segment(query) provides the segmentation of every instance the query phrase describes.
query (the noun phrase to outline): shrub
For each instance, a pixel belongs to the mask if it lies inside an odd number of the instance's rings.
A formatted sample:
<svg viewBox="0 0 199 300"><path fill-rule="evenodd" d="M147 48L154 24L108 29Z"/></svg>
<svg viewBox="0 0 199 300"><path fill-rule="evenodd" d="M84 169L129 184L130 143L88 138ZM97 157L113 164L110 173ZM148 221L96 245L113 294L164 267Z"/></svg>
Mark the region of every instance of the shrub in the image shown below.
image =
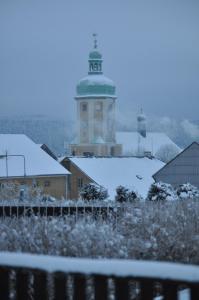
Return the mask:
<svg viewBox="0 0 199 300"><path fill-rule="evenodd" d="M19 184L18 184L11 182L6 182L8 183L4 182L6 183L2 183L0 189L0 200L8 200L15 199L19 197Z"/></svg>
<svg viewBox="0 0 199 300"><path fill-rule="evenodd" d="M103 187L99 185L92 183L88 183L90 184L86 184L81 188L80 192L80 196L82 199L83 200L89 200L87 201L94 200L103 200L107 198L108 197L108 193L106 189Z"/></svg>
<svg viewBox="0 0 199 300"><path fill-rule="evenodd" d="M116 189L116 193L115 200L121 203L124 202L126 202L128 198L128 188L125 187L120 185L120 187L119 185Z"/></svg>
<svg viewBox="0 0 199 300"><path fill-rule="evenodd" d="M166 201L171 201L176 199L176 196L173 188L170 184L159 182L157 183L153 183L150 188L147 196L147 200L152 201L163 201L168 200Z"/></svg>
<svg viewBox="0 0 199 300"><path fill-rule="evenodd" d="M71 215L48 218L38 216L34 216L6 218L0 218L0 251L28 252L41 254L58 255L73 257L108 258L121 258L171 261L195 264L199 265L199 237L198 233L199 223L199 202L191 199L188 201L184 200L176 201L161 201L158 203L151 201L147 201L129 205L118 210L116 215L114 210L106 218L102 217L103 213L97 216L91 214Z"/></svg>
<svg viewBox="0 0 199 300"><path fill-rule="evenodd" d="M121 185L116 188L116 194L115 199L116 201L121 203L126 202L134 202L137 198L138 200L138 197L135 191L131 190L128 189L128 188Z"/></svg>
<svg viewBox="0 0 199 300"><path fill-rule="evenodd" d="M188 199L199 198L199 192L198 188L194 186L189 183L185 183L187 184L183 184L179 186L176 190L176 192L177 196L181 199Z"/></svg>

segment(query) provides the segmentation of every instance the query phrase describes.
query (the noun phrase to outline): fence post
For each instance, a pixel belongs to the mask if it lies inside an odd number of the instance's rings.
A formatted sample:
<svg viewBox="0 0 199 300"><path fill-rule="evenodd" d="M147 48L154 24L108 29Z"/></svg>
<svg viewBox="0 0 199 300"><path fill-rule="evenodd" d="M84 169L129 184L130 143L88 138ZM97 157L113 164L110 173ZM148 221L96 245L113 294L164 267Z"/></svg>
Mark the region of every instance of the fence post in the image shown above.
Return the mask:
<svg viewBox="0 0 199 300"><path fill-rule="evenodd" d="M129 298L129 289L128 278L115 278L114 282L115 284L115 299L118 300L128 300ZM151 299L149 298L147 298L147 300ZM143 300L145 299L144 297Z"/></svg>
<svg viewBox="0 0 199 300"><path fill-rule="evenodd" d="M199 298L199 285L197 284L193 284L195 285L191 285L191 300L198 300Z"/></svg>
<svg viewBox="0 0 199 300"><path fill-rule="evenodd" d="M138 299L143 300L153 300L154 298L153 292L153 288L154 282L149 280L142 279L140 282L140 298Z"/></svg>
<svg viewBox="0 0 199 300"><path fill-rule="evenodd" d="M19 269L17 270L16 271L16 299L19 300L28 299L30 298L29 291L29 273L24 269Z"/></svg>
<svg viewBox="0 0 199 300"><path fill-rule="evenodd" d="M0 299L5 299L5 300L9 299L9 269L3 268L1 266L0 271Z"/></svg>
<svg viewBox="0 0 199 300"><path fill-rule="evenodd" d="M80 274L75 274L74 277L74 295L73 300L86 300L86 279L84 275ZM102 297L101 299L103 299Z"/></svg>
<svg viewBox="0 0 199 300"><path fill-rule="evenodd" d="M95 296L95 300L107 300L108 298L108 284L107 280L108 280L106 276L99 275L95 275L94 278L94 284Z"/></svg>
<svg viewBox="0 0 199 300"><path fill-rule="evenodd" d="M178 300L177 289L177 285L173 283L169 282L163 282L162 287L163 285L163 292L164 300Z"/></svg>
<svg viewBox="0 0 199 300"><path fill-rule="evenodd" d="M48 299L47 282L47 277L46 272L38 270L34 270L33 272L34 278L34 282L33 287L34 285L33 292L33 299L36 300L46 300Z"/></svg>
<svg viewBox="0 0 199 300"><path fill-rule="evenodd" d="M67 296L66 289L67 275L64 273L60 272L56 272L53 274L54 282L54 300L65 300Z"/></svg>

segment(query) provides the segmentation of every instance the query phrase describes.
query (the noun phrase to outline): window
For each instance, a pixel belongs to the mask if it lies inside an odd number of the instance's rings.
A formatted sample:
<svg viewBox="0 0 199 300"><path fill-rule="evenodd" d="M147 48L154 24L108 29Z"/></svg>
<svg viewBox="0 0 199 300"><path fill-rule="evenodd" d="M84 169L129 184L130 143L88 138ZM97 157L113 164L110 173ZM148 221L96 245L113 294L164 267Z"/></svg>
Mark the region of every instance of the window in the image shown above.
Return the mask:
<svg viewBox="0 0 199 300"><path fill-rule="evenodd" d="M98 71L98 63L94 63L93 69L94 71Z"/></svg>
<svg viewBox="0 0 199 300"><path fill-rule="evenodd" d="M39 187L39 182L37 180L33 179L32 184L33 189L34 188Z"/></svg>
<svg viewBox="0 0 199 300"><path fill-rule="evenodd" d="M45 187L49 187L50 185L50 181L45 181L44 184Z"/></svg>
<svg viewBox="0 0 199 300"><path fill-rule="evenodd" d="M97 103L96 103L95 107L96 111L102 111L102 104L103 103L99 102Z"/></svg>
<svg viewBox="0 0 199 300"><path fill-rule="evenodd" d="M92 152L83 152L83 156L88 157L93 157L94 155L94 153Z"/></svg>
<svg viewBox="0 0 199 300"><path fill-rule="evenodd" d="M87 103L82 103L82 111L87 111Z"/></svg>
<svg viewBox="0 0 199 300"><path fill-rule="evenodd" d="M78 189L82 188L83 184L83 179L81 178L76 179L79 181L77 181Z"/></svg>
<svg viewBox="0 0 199 300"><path fill-rule="evenodd" d="M112 112L113 108L113 105L111 103L108 107L108 111L111 112Z"/></svg>

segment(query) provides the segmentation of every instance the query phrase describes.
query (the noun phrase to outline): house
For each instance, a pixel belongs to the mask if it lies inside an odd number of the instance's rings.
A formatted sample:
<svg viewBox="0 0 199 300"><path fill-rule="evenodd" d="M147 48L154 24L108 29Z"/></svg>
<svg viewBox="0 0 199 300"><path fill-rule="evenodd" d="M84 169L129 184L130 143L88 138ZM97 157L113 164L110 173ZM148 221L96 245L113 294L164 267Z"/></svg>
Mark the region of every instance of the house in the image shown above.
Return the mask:
<svg viewBox="0 0 199 300"><path fill-rule="evenodd" d="M68 188L68 178L70 173L67 169L63 167L54 159L50 156L42 149L30 139L26 136L22 134L0 134L0 184L2 188L6 183L13 182L22 187L27 186L35 186L40 187L44 194L50 195L59 199L63 198L67 198Z"/></svg>
<svg viewBox="0 0 199 300"><path fill-rule="evenodd" d="M199 144L196 142L194 142L190 145L180 153L173 159L165 165L153 175L154 180L157 182L163 182L171 184L175 187L181 184L188 183L189 183L197 187L199 187Z"/></svg>
<svg viewBox="0 0 199 300"><path fill-rule="evenodd" d="M120 185L127 186L135 191L144 198L145 198L148 192L149 187L154 181L152 177L155 171L161 168L165 164L160 161L156 159L150 159L146 157L142 158L138 157L65 157L60 159L60 163L68 169L72 174L70 180L69 194L71 199L75 199L79 198L79 191L82 186L87 183L96 183L108 189L109 198L114 200L116 188Z"/></svg>

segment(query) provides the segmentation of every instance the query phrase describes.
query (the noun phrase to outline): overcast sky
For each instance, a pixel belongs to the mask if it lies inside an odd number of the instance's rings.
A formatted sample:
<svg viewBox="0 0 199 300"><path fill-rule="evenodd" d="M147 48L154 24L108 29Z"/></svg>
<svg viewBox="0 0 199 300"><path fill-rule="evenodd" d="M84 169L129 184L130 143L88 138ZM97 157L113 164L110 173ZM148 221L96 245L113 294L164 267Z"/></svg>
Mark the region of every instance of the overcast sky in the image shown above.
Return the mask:
<svg viewBox="0 0 199 300"><path fill-rule="evenodd" d="M151 0L46 0L0 0L0 102L1 106L0 114L44 114L63 117L71 119L75 117L75 88L78 81L88 73L88 53L93 48L92 33L97 31L99 48L103 55L104 62L103 67L105 75L111 78L116 83L118 99L116 108L123 114L138 111L141 106L147 114L180 118L198 119L199 103L199 0L159 0L155 1Z"/></svg>

